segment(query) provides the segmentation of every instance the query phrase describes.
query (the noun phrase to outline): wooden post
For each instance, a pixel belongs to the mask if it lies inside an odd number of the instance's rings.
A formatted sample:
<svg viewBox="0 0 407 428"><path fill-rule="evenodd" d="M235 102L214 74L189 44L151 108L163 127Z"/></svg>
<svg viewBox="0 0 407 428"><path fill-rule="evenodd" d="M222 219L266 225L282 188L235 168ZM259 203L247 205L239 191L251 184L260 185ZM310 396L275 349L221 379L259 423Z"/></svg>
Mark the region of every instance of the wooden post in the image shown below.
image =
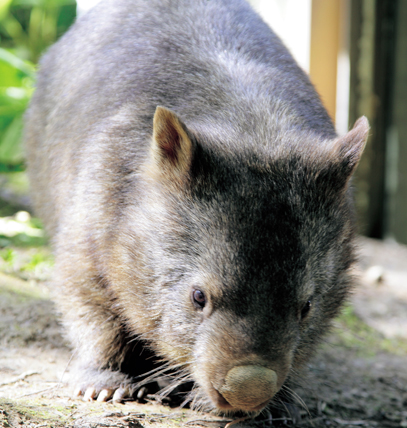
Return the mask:
<svg viewBox="0 0 407 428"><path fill-rule="evenodd" d="M324 104L333 120L335 120L336 108L336 91L337 69L337 62L339 46L340 30L340 14L341 16L340 0L312 0L311 31L310 72L311 79L321 97Z"/></svg>

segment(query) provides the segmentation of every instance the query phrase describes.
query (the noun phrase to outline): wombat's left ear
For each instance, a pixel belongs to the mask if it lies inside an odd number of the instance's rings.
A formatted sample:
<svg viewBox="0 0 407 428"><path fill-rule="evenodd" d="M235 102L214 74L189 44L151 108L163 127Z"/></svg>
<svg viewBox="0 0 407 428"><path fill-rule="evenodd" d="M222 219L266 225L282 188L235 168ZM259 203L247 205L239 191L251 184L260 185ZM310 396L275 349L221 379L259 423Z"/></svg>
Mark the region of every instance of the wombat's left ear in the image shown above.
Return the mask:
<svg viewBox="0 0 407 428"><path fill-rule="evenodd" d="M194 147L188 131L186 127L174 112L159 105L156 109L153 122L153 139L151 149L152 149L153 161L160 171L170 175L174 178L183 180L190 170L192 161Z"/></svg>
<svg viewBox="0 0 407 428"><path fill-rule="evenodd" d="M368 138L369 128L369 124L366 117L363 116L357 120L352 130L351 130L345 135L334 141L333 145L331 148L331 156L333 155L336 160L341 166L342 172L345 178L349 178L354 171L359 162Z"/></svg>

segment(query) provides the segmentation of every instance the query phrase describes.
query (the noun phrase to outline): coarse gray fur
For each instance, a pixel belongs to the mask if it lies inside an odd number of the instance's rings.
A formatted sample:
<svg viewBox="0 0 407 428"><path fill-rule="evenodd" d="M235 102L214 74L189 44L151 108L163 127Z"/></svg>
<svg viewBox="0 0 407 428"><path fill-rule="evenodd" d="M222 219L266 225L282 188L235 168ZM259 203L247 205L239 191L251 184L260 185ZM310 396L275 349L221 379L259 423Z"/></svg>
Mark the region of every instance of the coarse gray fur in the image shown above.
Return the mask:
<svg viewBox="0 0 407 428"><path fill-rule="evenodd" d="M97 391L138 386L135 377L149 369L147 356L156 356L179 373L178 381L193 380L196 386L190 396L196 408L246 411L250 408L227 409L217 393L231 367L249 364L269 368L278 374L279 388L288 383L308 360L349 292L352 282L349 270L353 261L354 214L348 182L359 160L369 128L364 118L349 133L340 139L306 74L300 69L279 39L243 0L107 0L99 4L79 20L42 59L36 91L27 115L25 132L28 166L34 204L52 239L56 257L54 284L59 307L77 357L79 385L82 391L92 386ZM190 298L196 288L205 294L206 305L199 309Z"/></svg>

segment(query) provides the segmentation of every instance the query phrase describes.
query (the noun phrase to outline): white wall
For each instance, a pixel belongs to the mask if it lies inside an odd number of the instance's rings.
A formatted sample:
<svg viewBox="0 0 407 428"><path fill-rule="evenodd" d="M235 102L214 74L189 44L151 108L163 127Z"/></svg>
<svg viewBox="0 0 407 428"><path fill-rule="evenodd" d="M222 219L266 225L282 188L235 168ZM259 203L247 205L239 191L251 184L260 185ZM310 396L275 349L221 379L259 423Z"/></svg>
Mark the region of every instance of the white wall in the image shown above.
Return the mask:
<svg viewBox="0 0 407 428"><path fill-rule="evenodd" d="M77 0L77 14L78 16L84 13L99 2L101 0Z"/></svg>
<svg viewBox="0 0 407 428"><path fill-rule="evenodd" d="M311 24L311 12L312 0L249 0L254 9L261 15L264 20L279 36L299 64L305 71L309 72L310 52Z"/></svg>

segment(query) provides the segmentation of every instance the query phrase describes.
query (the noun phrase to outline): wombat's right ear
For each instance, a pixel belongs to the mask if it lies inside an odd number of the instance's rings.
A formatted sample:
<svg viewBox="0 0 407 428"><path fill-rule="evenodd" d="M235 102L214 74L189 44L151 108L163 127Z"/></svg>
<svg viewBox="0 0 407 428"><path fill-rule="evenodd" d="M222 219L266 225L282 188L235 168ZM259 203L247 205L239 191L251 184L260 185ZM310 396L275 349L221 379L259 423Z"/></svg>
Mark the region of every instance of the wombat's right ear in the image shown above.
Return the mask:
<svg viewBox="0 0 407 428"><path fill-rule="evenodd" d="M367 118L363 116L357 120L353 128L348 133L334 141L333 145L329 147L330 156L333 161L339 168L339 172L345 182L347 182L359 163L362 154L368 137L369 129L369 124Z"/></svg>
<svg viewBox="0 0 407 428"><path fill-rule="evenodd" d="M153 139L151 148L152 150L153 161L161 172L169 173L172 177L182 181L187 175L191 167L193 152L193 144L188 134L188 130L175 113L159 105L156 109L153 122Z"/></svg>

